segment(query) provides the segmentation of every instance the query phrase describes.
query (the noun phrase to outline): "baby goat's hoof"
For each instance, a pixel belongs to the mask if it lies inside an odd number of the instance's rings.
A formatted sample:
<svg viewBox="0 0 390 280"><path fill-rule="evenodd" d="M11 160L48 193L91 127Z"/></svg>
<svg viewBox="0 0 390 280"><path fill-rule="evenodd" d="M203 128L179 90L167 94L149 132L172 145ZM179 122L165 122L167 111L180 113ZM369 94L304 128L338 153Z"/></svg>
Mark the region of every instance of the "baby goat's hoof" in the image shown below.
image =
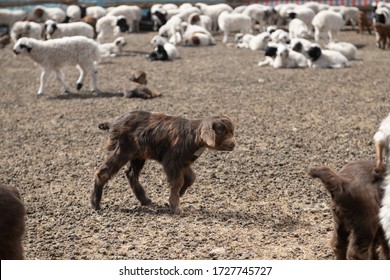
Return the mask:
<svg viewBox="0 0 390 280"><path fill-rule="evenodd" d="M152 200L148 198L144 198L141 202L141 205L144 206L148 206L152 205Z"/></svg>
<svg viewBox="0 0 390 280"><path fill-rule="evenodd" d="M179 207L175 207L171 206L170 209L172 214L179 215L182 213L181 209Z"/></svg>
<svg viewBox="0 0 390 280"><path fill-rule="evenodd" d="M77 90L80 90L82 88L83 84L81 83L77 83Z"/></svg>

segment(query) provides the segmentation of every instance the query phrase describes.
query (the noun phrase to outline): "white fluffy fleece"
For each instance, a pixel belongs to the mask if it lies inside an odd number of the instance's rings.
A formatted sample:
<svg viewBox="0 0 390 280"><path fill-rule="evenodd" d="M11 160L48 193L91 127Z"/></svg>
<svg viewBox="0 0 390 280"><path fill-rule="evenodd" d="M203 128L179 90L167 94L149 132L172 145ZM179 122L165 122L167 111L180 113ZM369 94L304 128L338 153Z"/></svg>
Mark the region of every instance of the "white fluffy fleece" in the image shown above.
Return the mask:
<svg viewBox="0 0 390 280"><path fill-rule="evenodd" d="M67 37L45 41L38 40L31 38L20 38L14 46L13 50L16 55L23 54L29 57L43 68L40 81L40 86L38 91L38 95L42 95L46 84L52 73L55 72L59 81L61 82L66 92L69 92L69 87L64 80L64 75L61 69L66 65L71 65L78 66L80 73L79 79L77 81L77 90L82 87L86 72L90 74L92 78L92 91L98 91L95 67L95 62L98 62L100 57L98 45L94 40L81 36L75 36L71 37Z"/></svg>

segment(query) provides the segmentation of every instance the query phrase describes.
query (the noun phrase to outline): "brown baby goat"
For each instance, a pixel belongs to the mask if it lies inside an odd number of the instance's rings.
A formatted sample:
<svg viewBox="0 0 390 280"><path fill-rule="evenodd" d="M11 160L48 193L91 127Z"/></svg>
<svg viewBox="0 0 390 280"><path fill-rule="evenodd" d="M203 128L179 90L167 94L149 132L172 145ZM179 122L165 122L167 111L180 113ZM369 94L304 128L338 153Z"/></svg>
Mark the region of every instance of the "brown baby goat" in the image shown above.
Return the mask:
<svg viewBox="0 0 390 280"><path fill-rule="evenodd" d="M375 168L375 163L370 161L360 161L351 163L343 167L339 174L327 167L314 167L309 170L309 175L315 178L319 178L325 186L332 198L332 205L334 228L332 246L337 259L378 259L376 248L381 244L385 259L390 259L389 247L385 241L383 231L379 223L379 219L378 215L383 192L381 185L384 174L376 173Z"/></svg>
<svg viewBox="0 0 390 280"><path fill-rule="evenodd" d="M23 253L22 240L25 230L25 208L17 188L7 186L0 184L0 260L17 260L23 259Z"/></svg>
<svg viewBox="0 0 390 280"><path fill-rule="evenodd" d="M231 151L235 148L234 125L229 117L222 115L209 117L199 120L190 120L180 117L142 111L135 111L126 114L110 123L103 123L98 126L101 129L110 131L107 146L108 152L104 161L95 174L94 187L91 197L92 207L99 210L104 185L127 163L127 169L125 173L133 192L142 205L150 205L151 201L147 196L144 189L139 181L139 176L146 160L151 159L161 163L166 174L171 188L169 200L170 208L173 213L180 213L179 202L180 198L193 183L196 177L191 165L202 153L206 148L221 151Z"/></svg>

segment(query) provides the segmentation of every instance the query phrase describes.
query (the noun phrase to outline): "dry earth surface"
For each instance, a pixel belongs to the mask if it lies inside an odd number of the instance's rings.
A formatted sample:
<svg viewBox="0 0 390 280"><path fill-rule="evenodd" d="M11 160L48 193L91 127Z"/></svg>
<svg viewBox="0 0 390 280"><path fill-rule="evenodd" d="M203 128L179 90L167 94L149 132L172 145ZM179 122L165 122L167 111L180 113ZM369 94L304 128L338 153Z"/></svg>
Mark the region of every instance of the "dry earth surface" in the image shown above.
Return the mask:
<svg viewBox="0 0 390 280"><path fill-rule="evenodd" d="M263 59L263 53L221 45L221 35L217 35L217 46L198 48L179 47L183 59L171 62L149 62L144 56L153 49L148 43L155 33L128 34L124 57L104 58L98 68L99 84L104 93L94 94L88 91L90 76L83 91L77 92L74 85L79 73L72 67L65 68L66 80L72 83L74 93L66 96L56 79L52 80L43 97L37 98L40 70L29 58L13 56L10 45L0 51L0 127L2 143L0 147L0 182L19 187L27 209L27 230L24 242L26 259L312 259L325 260L334 258L330 245L333 226L329 197L321 183L308 177L307 170L312 165L327 165L337 170L348 162L364 159L374 159L372 137L380 122L390 112L389 71L390 53L376 48L374 35L359 35L351 31L343 31L339 37L339 41L347 41L358 45L361 60L351 61L351 68L332 70L259 68L256 63ZM237 148L232 152L205 152L193 166L198 179L182 199L182 216L171 215L167 204L169 192L165 176L160 165L154 162L148 162L140 179L154 203L152 207L142 207L132 193L122 171L105 187L101 211L92 211L89 200L94 172L103 159L106 134L96 127L101 122L111 120L131 110L157 111L190 118L199 118L217 113L229 114L236 123ZM121 97L122 86L131 70L145 70L151 85L158 89L164 96L152 100L128 99Z"/></svg>

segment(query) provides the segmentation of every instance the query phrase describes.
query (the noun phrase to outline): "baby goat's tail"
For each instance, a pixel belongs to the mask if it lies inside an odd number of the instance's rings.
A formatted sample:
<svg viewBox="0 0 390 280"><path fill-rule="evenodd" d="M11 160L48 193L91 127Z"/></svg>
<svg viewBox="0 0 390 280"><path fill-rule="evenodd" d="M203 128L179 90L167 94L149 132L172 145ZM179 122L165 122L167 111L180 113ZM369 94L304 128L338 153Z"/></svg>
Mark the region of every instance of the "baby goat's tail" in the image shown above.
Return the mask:
<svg viewBox="0 0 390 280"><path fill-rule="evenodd" d="M110 123L106 122L104 123L100 123L98 126L99 129L108 131L110 128Z"/></svg>
<svg viewBox="0 0 390 280"><path fill-rule="evenodd" d="M327 167L314 167L310 169L309 170L308 174L313 178L319 178L325 186L333 198L336 198L341 196L344 191L345 179L329 168Z"/></svg>

